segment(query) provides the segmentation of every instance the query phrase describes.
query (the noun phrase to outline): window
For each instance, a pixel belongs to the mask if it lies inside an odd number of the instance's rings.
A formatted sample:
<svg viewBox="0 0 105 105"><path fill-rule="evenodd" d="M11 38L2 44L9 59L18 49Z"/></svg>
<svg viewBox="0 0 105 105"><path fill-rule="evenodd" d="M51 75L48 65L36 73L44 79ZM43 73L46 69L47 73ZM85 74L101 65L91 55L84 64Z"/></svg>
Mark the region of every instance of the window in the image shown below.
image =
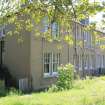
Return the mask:
<svg viewBox="0 0 105 105"><path fill-rule="evenodd" d="M54 22L53 21L51 28L52 32L52 36L53 38L57 38L59 35L59 27L58 23Z"/></svg>
<svg viewBox="0 0 105 105"><path fill-rule="evenodd" d="M45 53L44 56L44 71L45 75L50 75L51 69L51 60L52 56L51 58L51 53Z"/></svg>
<svg viewBox="0 0 105 105"><path fill-rule="evenodd" d="M90 66L89 64L90 69L93 69L94 67L94 62L95 64L94 59L94 55L90 55Z"/></svg>
<svg viewBox="0 0 105 105"><path fill-rule="evenodd" d="M0 29L0 38L5 36L5 26L1 26Z"/></svg>
<svg viewBox="0 0 105 105"><path fill-rule="evenodd" d="M85 55L84 59L85 57L84 62L84 69L88 69L88 55Z"/></svg>
<svg viewBox="0 0 105 105"><path fill-rule="evenodd" d="M105 67L104 66L104 55L101 55L101 68Z"/></svg>
<svg viewBox="0 0 105 105"><path fill-rule="evenodd" d="M85 18L87 19L83 19L79 22L82 23L84 25L88 25L89 23L89 18Z"/></svg>
<svg viewBox="0 0 105 105"><path fill-rule="evenodd" d="M92 33L90 36L90 46L92 49L93 46L93 42L92 44L93 40Z"/></svg>
<svg viewBox="0 0 105 105"><path fill-rule="evenodd" d="M75 27L76 35L77 40L80 40L81 38L81 29L80 25L76 23L76 29Z"/></svg>
<svg viewBox="0 0 105 105"><path fill-rule="evenodd" d="M35 2L32 0L26 0L25 2L25 0L22 2L19 0L17 0L17 3L21 3L21 7L27 6L25 5Z"/></svg>
<svg viewBox="0 0 105 105"><path fill-rule="evenodd" d="M96 67L99 68L100 68L101 61L100 60L100 55L98 54L96 54Z"/></svg>
<svg viewBox="0 0 105 105"><path fill-rule="evenodd" d="M32 4L33 0L28 0L30 4L31 2Z"/></svg>
<svg viewBox="0 0 105 105"><path fill-rule="evenodd" d="M79 55L75 55L74 53L73 58L74 63L73 61L75 69L77 69L78 70L80 66L79 64L80 56Z"/></svg>
<svg viewBox="0 0 105 105"><path fill-rule="evenodd" d="M44 66L44 76L52 76L57 74L57 68L60 64L60 54L58 53L54 54L56 53L52 54L54 53L44 53L44 62L43 60Z"/></svg>
<svg viewBox="0 0 105 105"><path fill-rule="evenodd" d="M53 74L56 74L57 72L57 68L60 64L60 54L58 52L57 54L53 54L53 69L52 67L53 71Z"/></svg>
<svg viewBox="0 0 105 105"><path fill-rule="evenodd" d="M81 72L82 68L82 55L79 55L79 69Z"/></svg>
<svg viewBox="0 0 105 105"><path fill-rule="evenodd" d="M103 69L105 66L105 55L103 55Z"/></svg>
<svg viewBox="0 0 105 105"><path fill-rule="evenodd" d="M83 32L84 37L83 38L85 39L83 39L86 43L87 39L87 33L88 32L84 31Z"/></svg>
<svg viewBox="0 0 105 105"><path fill-rule="evenodd" d="M42 20L42 26L43 24L42 28L42 32L47 32L48 30L49 25L48 22L48 17L46 15Z"/></svg>

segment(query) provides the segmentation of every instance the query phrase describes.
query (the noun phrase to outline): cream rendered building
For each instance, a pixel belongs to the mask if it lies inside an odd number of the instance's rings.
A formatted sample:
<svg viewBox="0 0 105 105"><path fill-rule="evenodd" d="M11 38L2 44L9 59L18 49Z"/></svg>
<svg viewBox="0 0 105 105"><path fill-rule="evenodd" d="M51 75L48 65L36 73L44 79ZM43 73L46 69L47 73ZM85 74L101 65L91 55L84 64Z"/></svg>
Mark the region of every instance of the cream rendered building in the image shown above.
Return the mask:
<svg viewBox="0 0 105 105"><path fill-rule="evenodd" d="M45 88L54 83L55 83L56 80L58 75L57 72L57 67L61 64L66 64L68 63L75 64L73 59L74 57L74 46L70 46L65 42L63 41L59 42L56 40L51 41L53 42L48 42L46 39L34 36L35 33L31 32L27 32L23 30L20 34L24 36L24 40L23 43L19 44L17 41L17 36L14 35L11 37L6 36L5 39L5 51L3 54L3 64L5 64L8 68L13 77L16 78L18 84L20 89L25 90L31 89L36 90L40 89ZM96 50L96 46L97 45L93 44L94 37L90 34L92 34L91 32L87 32L82 29L83 25L76 23L74 24L76 24L73 30L73 38L74 36L74 32L76 36L76 40L80 40L83 41L84 45L81 46L81 47L77 45L76 47L77 51L78 65L75 65L75 66L80 72L84 70L86 72L90 73L92 69L93 70L97 70L99 68L105 68L105 53L103 52L99 49ZM54 23L52 32L57 35L58 34L58 30L56 30L56 23ZM60 49L56 46L60 44L63 47Z"/></svg>

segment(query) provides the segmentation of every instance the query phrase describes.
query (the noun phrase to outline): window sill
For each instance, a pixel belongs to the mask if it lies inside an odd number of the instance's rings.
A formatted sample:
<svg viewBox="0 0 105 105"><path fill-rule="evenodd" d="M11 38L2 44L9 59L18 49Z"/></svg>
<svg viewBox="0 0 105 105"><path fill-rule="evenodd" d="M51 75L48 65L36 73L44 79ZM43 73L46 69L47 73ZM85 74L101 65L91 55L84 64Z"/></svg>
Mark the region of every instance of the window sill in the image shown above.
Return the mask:
<svg viewBox="0 0 105 105"><path fill-rule="evenodd" d="M57 73L55 74L44 75L44 78L49 78L58 77L58 74Z"/></svg>

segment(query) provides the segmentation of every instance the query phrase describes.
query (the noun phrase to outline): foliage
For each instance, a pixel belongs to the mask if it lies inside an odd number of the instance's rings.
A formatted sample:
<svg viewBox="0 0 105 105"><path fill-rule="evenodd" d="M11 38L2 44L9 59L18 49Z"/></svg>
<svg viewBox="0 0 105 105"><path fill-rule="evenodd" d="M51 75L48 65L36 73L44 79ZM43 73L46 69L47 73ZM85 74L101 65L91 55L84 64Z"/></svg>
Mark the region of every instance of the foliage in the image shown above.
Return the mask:
<svg viewBox="0 0 105 105"><path fill-rule="evenodd" d="M56 84L53 84L48 90L48 92L55 92L65 90L71 89L73 87L74 77L74 68L72 64L67 64L64 66L65 65L61 65L58 69L58 76Z"/></svg>
<svg viewBox="0 0 105 105"><path fill-rule="evenodd" d="M58 92L59 91L59 87L58 89L57 85L54 84L52 85L51 86L48 90L49 94L51 92Z"/></svg>
<svg viewBox="0 0 105 105"><path fill-rule="evenodd" d="M72 64L68 64L64 66L62 64L58 69L58 79L56 85L57 86L59 90L63 90L72 88L73 87L74 73L74 68Z"/></svg>
<svg viewBox="0 0 105 105"><path fill-rule="evenodd" d="M10 88L7 92L8 97L9 96L18 95L22 95L22 91L18 90L14 88Z"/></svg>
<svg viewBox="0 0 105 105"><path fill-rule="evenodd" d="M20 1L13 0L9 0L6 2L3 1L5 0L1 0L0 3L0 24L14 24L14 32L12 27L7 34L11 36L13 35L17 35L19 40L19 41L23 41L23 36L21 35L20 34L22 30L30 31L34 31L32 32L36 34L34 35L37 36L46 37L47 40L51 41L51 24L54 22L58 22L56 23L60 24L60 30L65 27L65 29L64 29L67 36L63 38L64 37L62 37L58 39L57 37L57 40L61 40L62 39L66 41L71 45L72 45L74 40L73 39L73 38L69 36L72 34L71 31L73 24L73 22L72 21L81 23L80 22L80 21L86 19L90 16L94 15L98 12L103 11L105 10L104 7L105 3L104 2L102 3L96 1L92 2L89 2L90 0L51 0L32 0L34 1L28 0L18 0ZM46 17L47 15L48 23L48 27L47 31L43 32L41 31L40 26L44 17ZM95 29L94 25L90 24L87 29L89 30L93 30ZM60 36L65 33L60 32ZM43 29L43 24L42 27Z"/></svg>
<svg viewBox="0 0 105 105"><path fill-rule="evenodd" d="M1 89L0 87L0 97L9 96L18 96L23 95L22 91L15 88L5 89L7 88L3 88Z"/></svg>
<svg viewBox="0 0 105 105"><path fill-rule="evenodd" d="M9 1L6 3L2 0L1 3L1 11L2 9L0 16L0 20L3 20L3 24L4 22L11 23L15 23L16 27L16 31L21 29L32 30L33 28L33 23L39 25L43 17L48 16L48 22L49 22L48 26L55 21L55 22L60 23L61 26L63 26L67 27L68 30L70 30L72 25L72 20L78 22L79 22L83 19L85 19L89 17L91 15L93 15L100 11L102 11L104 8L104 4L105 3L101 4L97 2L89 2L89 0L77 0L79 1L69 0L37 0L30 2L29 1L31 0L19 0L17 3L16 0L12 0L12 3ZM35 32L40 32L40 30L36 28L34 28L35 30ZM21 20L23 19L26 19L26 21ZM19 18L19 17L23 17L24 18ZM6 8L5 5L7 5L7 6ZM5 11L6 11L7 11L6 14ZM4 12L5 14L4 16ZM47 33L49 33L48 31ZM17 5L18 4L20 5ZM10 9L7 9L8 8ZM26 18L27 17L29 18Z"/></svg>
<svg viewBox="0 0 105 105"><path fill-rule="evenodd" d="M5 84L4 80L0 80L0 97L3 96L5 96L6 95Z"/></svg>
<svg viewBox="0 0 105 105"><path fill-rule="evenodd" d="M51 34L51 25L53 22L57 22L60 26L60 30L64 30L63 29L64 27L65 32L60 32L60 38L55 38L59 41L63 39L65 41L69 43L67 44L73 45L71 44L76 43L73 37L70 37L71 33L72 35L71 31L73 27L73 21L76 22L80 23L80 21L86 19L91 16L97 14L95 13L105 11L104 7L105 5L104 1L101 3L94 0L94 2L89 2L90 0L50 0L32 0L34 1L28 0L19 0L17 3L16 0L9 0L8 2L4 2L4 0L1 0L1 4L0 2L1 7L0 20L0 24L14 24L14 30L13 32L13 28L8 31L7 35L14 36L12 35L17 35L18 39L19 42L23 42L23 36L21 35L20 34L22 30L31 31L33 31L34 36L39 36L44 37L49 41L53 40L52 39ZM48 21L48 26L47 31L43 32L41 31L44 26L42 25L42 21L47 15ZM95 25L96 24L90 24L87 26L87 30L92 31L96 28ZM104 44L103 46L100 46L101 49L105 48ZM66 33L66 37L62 37L64 33ZM80 45L79 44L81 45L81 42L80 42L76 44ZM39 26L41 25L42 27Z"/></svg>
<svg viewBox="0 0 105 105"><path fill-rule="evenodd" d="M14 88L6 89L5 86L5 82L2 80L0 80L0 97L7 96L8 95L9 96L18 95L22 95L22 92L21 91Z"/></svg>
<svg viewBox="0 0 105 105"><path fill-rule="evenodd" d="M5 98L0 98L0 105L105 105L105 77L97 77L99 78L95 78L91 80L90 79L82 80L76 80L74 85L72 89L70 90L68 90L60 92L55 92L51 93L47 92L34 93L20 96L15 95L14 97L14 95L3 97Z"/></svg>

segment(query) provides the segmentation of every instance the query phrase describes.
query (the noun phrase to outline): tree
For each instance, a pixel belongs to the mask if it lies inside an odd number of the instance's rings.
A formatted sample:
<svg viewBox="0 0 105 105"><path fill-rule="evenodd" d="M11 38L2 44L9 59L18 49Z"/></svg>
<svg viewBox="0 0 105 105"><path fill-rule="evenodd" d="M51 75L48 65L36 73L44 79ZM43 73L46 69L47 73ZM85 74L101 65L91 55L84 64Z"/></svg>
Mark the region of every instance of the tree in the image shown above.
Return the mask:
<svg viewBox="0 0 105 105"><path fill-rule="evenodd" d="M5 23L8 24L13 24L13 22L15 26L15 30L13 31L9 31L8 34L10 35L14 35L12 34L18 35L21 39L23 38L19 35L20 31L24 29L29 31L33 30L34 25L33 24L33 23L37 25L41 23L40 22L43 18L47 16L48 18L48 30L42 34L39 33L41 33L39 28L34 29L35 33L37 33L38 36L42 35L44 35L40 37L46 37L46 39L51 40L51 25L54 21L55 22L59 23L61 27L66 27L68 32L66 33L68 37L66 37L63 40L67 41L69 44L73 39L74 51L75 54L74 61L77 65L78 64L77 55L77 50L76 48L77 44L76 33L74 33L74 37L72 38L70 36L73 22L79 22L82 20L87 18L91 15L93 15L100 11L104 10L104 3L101 4L97 2L89 2L89 0L20 0L18 6L16 6L17 2L15 2L16 0L13 0L12 2L14 1L14 5L9 1L7 4L11 4L6 6L2 4L5 2L2 0L1 3L1 13L0 17L1 23L7 22ZM87 29L91 30L94 25L89 25ZM75 23L74 26L75 27L76 27ZM25 19L25 21L22 20ZM11 6L12 4L13 6ZM8 9L9 7L9 11ZM61 37L60 39L62 39Z"/></svg>

